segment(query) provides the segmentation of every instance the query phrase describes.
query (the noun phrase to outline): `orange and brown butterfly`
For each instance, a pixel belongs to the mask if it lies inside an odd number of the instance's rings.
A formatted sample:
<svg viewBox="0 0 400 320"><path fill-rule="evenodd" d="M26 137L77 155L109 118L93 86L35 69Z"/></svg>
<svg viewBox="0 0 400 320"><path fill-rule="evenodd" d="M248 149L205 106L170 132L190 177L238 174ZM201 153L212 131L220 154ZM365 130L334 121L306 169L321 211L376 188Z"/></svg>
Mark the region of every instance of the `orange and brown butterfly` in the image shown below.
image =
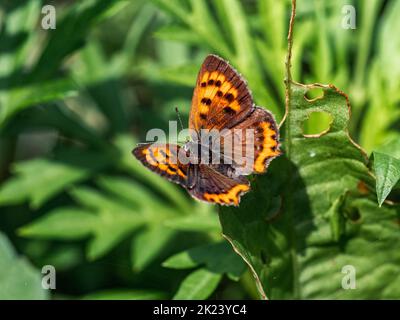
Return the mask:
<svg viewBox="0 0 400 320"><path fill-rule="evenodd" d="M215 55L208 55L204 61L199 72L192 100L188 127L196 133L189 143L195 144L201 141L201 132L205 129L210 130L215 129L226 132L251 129L252 134L251 145L245 133L233 146L233 152L240 147L241 153L249 146L254 149L251 165L251 170L243 171L244 163L217 164L189 163L185 164L179 161L179 152L187 150L186 146L181 147L175 144L165 144L155 143L141 144L133 150L134 156L145 166L156 173L184 187L195 198L203 201L225 205L239 205L241 195L250 190L250 185L245 176L252 173L259 174L265 172L271 160L281 154L279 147L279 136L278 127L272 114L265 109L255 106L247 84L237 71L226 61Z"/></svg>

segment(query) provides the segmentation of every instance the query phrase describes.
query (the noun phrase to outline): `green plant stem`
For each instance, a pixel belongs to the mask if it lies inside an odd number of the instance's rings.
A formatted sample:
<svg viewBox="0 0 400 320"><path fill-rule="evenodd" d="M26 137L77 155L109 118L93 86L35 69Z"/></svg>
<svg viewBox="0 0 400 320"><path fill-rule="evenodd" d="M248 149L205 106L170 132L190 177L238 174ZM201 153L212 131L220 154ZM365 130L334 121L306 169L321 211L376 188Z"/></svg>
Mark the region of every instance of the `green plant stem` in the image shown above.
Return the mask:
<svg viewBox="0 0 400 320"><path fill-rule="evenodd" d="M287 41L288 39L288 46L286 58L285 63L285 114L279 126L280 128L289 115L290 92L291 83L292 79L291 70L291 62L293 42L293 31L294 23L296 8L296 0L292 0L292 10L289 27ZM290 129L288 125L286 129ZM285 138L288 139L288 134ZM288 150L285 151L288 153Z"/></svg>
<svg viewBox="0 0 400 320"><path fill-rule="evenodd" d="M285 115L280 124L280 128L285 120L285 155L289 160L291 157L291 142L290 140L291 136L290 131L291 127L290 118L290 109L292 77L291 72L291 64L293 41L293 33L296 11L296 0L292 0L292 7L287 40L288 44L287 54L285 64ZM297 264L297 256L295 244L295 234L293 218L292 192L290 187L288 187L285 196L287 200L285 212L286 211L290 220L290 226L291 230L289 235L290 247L290 253L292 261L293 275L293 285L294 297L300 298L300 290L298 282L299 268ZM293 176L291 166L289 166L289 180Z"/></svg>

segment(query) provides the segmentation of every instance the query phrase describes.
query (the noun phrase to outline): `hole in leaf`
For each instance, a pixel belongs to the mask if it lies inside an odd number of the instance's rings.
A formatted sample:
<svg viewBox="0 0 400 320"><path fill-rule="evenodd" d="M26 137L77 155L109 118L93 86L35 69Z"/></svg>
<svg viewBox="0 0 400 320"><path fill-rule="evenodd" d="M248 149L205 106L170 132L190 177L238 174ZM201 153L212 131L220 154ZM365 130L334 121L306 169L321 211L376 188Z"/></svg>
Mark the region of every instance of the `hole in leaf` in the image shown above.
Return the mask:
<svg viewBox="0 0 400 320"><path fill-rule="evenodd" d="M323 98L324 94L323 88L315 87L308 90L305 95L305 99L309 101L315 101L315 100Z"/></svg>
<svg viewBox="0 0 400 320"><path fill-rule="evenodd" d="M328 132L333 119L332 118L331 114L324 112L319 111L317 112L313 112L309 115L308 119L303 122L303 135L306 137L317 137L323 134Z"/></svg>

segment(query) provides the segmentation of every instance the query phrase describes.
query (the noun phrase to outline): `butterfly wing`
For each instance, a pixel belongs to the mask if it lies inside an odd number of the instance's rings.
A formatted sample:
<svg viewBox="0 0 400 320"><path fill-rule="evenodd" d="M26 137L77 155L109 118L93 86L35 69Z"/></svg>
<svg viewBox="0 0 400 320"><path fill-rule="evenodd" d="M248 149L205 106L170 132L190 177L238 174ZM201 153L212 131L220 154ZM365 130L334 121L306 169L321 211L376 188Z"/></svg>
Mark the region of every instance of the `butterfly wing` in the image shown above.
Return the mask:
<svg viewBox="0 0 400 320"><path fill-rule="evenodd" d="M225 205L231 205L238 206L240 201L240 196L250 190L250 186L248 180L241 176L233 175L230 167L226 165L212 166L204 165L200 164L192 167L194 169L195 181L194 186L188 190L191 195L196 198L203 201Z"/></svg>
<svg viewBox="0 0 400 320"><path fill-rule="evenodd" d="M232 165L237 175L247 175L253 173L264 173L266 170L270 161L281 154L279 147L279 133L277 124L272 114L266 110L259 107L255 107L253 112L245 119L223 134L221 138L221 150L224 150L224 156L227 154L231 155ZM227 135L231 135L230 139L234 142L230 144L225 143ZM222 149L224 148L231 148L230 150Z"/></svg>
<svg viewBox="0 0 400 320"><path fill-rule="evenodd" d="M208 55L203 63L199 73L193 95L189 123L189 128L198 132L202 129L219 129L228 128L233 126L247 117L254 109L252 97L245 81L235 69L229 65L226 61L215 55Z"/></svg>
<svg viewBox="0 0 400 320"><path fill-rule="evenodd" d="M141 163L152 171L169 180L185 187L187 186L188 174L188 165L185 165L179 162L178 155L180 150L180 146L173 144L150 143L140 145L132 151L133 154Z"/></svg>

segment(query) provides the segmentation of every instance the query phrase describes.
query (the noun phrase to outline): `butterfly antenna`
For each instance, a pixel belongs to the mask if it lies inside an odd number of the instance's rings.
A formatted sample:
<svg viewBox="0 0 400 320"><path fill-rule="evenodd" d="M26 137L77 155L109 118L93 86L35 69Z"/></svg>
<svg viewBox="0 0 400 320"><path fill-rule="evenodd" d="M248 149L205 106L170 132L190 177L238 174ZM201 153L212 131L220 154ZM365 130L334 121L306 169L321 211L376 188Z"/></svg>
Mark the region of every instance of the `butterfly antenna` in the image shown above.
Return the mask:
<svg viewBox="0 0 400 320"><path fill-rule="evenodd" d="M179 123L180 123L181 129L182 130L184 129L183 126L179 111L177 107L175 107L175 109Z"/></svg>

